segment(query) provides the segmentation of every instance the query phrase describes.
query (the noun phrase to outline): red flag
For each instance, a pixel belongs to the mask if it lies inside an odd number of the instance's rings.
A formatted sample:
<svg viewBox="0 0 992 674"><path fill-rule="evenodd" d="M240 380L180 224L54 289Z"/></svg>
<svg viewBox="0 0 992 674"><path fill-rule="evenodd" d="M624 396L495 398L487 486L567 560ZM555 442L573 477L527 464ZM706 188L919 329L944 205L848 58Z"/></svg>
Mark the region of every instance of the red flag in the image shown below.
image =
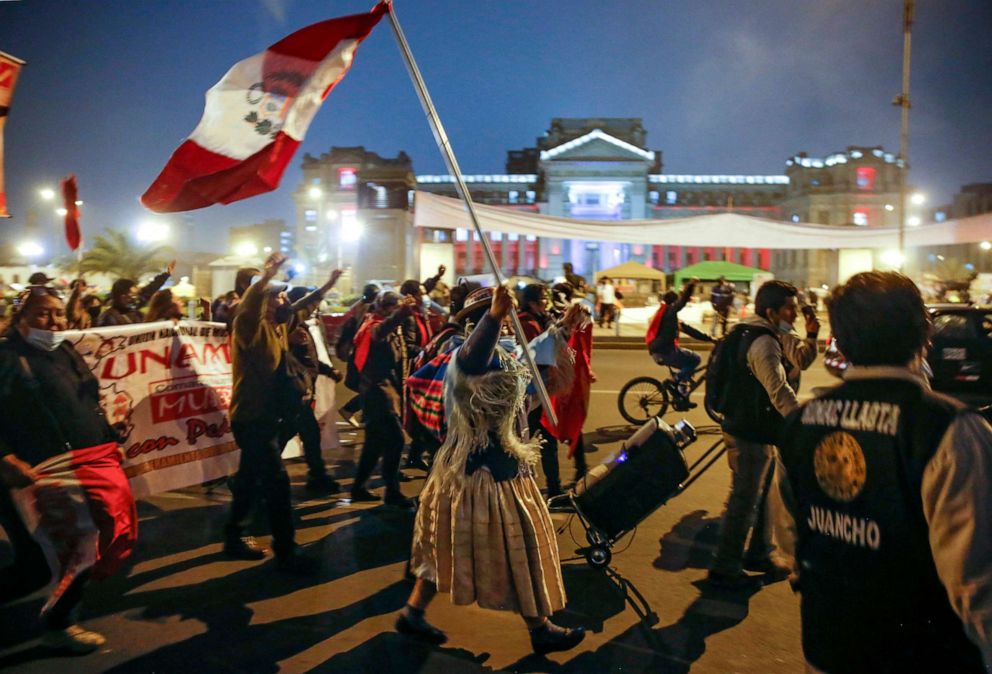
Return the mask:
<svg viewBox="0 0 992 674"><path fill-rule="evenodd" d="M368 13L332 19L303 28L257 54L234 65L220 81L207 92L204 114L191 136L176 150L163 170L141 198L142 203L153 212L172 212L192 210L218 203L229 203L274 190L324 99L351 67L357 47L390 8L389 1L382 0Z"/></svg>
<svg viewBox="0 0 992 674"><path fill-rule="evenodd" d="M71 250L76 251L81 244L82 238L79 221L80 215L78 204L78 192L75 175L71 175L61 181L61 188L65 212L65 234L67 243Z"/></svg>
<svg viewBox="0 0 992 674"><path fill-rule="evenodd" d="M135 503L128 480L121 466L124 456L116 442L70 451L51 458L32 468L39 479L32 486L11 491L11 496L27 528L41 547L51 568L55 585L51 595L42 610L50 608L81 572L91 568L94 579L107 578L130 556L137 538L138 520Z"/></svg>
<svg viewBox="0 0 992 674"><path fill-rule="evenodd" d="M3 166L4 151L3 142L3 132L14 90L20 70L25 62L8 54L0 52L0 218L10 217L7 210Z"/></svg>
<svg viewBox="0 0 992 674"><path fill-rule="evenodd" d="M578 441L581 436L584 423L587 416L590 397L591 377L592 323L588 322L582 329L574 330L569 340L569 347L575 352L574 381L571 389L553 397L552 404L559 423L556 429L545 412L542 416L545 427L550 429L554 428L555 438L569 443L569 457L573 456Z"/></svg>

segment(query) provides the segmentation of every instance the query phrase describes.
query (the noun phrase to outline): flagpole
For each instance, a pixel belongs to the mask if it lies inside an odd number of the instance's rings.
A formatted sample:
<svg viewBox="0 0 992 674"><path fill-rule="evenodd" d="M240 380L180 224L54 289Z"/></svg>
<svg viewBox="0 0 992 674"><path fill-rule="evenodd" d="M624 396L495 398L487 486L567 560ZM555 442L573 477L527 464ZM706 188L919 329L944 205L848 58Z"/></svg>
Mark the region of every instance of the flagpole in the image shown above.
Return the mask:
<svg viewBox="0 0 992 674"><path fill-rule="evenodd" d="M391 2L388 15L399 47L438 146L454 179L456 188L462 200L498 283L502 285L505 281L489 242L482 229L472 200L451 145L394 11L393 5ZM535 387L539 400L552 423L557 427L558 421L550 401L549 396L532 355L529 350L520 321L515 311L511 311L512 324L517 340L523 347L523 351L526 362L532 374Z"/></svg>

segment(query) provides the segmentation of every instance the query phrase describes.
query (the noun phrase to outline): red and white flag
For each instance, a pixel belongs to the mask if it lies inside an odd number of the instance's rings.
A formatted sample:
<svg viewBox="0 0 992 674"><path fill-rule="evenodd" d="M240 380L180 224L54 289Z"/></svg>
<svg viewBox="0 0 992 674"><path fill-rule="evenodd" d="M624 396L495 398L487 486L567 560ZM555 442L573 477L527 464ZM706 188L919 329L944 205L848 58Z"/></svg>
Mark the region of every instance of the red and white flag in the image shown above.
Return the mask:
<svg viewBox="0 0 992 674"><path fill-rule="evenodd" d="M3 136L4 128L14 90L21 67L24 65L24 61L0 51L0 218L11 217L7 210L3 165L4 155Z"/></svg>
<svg viewBox="0 0 992 674"><path fill-rule="evenodd" d="M161 173L141 198L141 203L154 212L174 212L198 209L217 203L230 203L275 189L322 102L351 67L357 47L390 8L389 0L382 0L368 13L337 18L311 25L288 36L262 52L235 64L219 82L207 92L204 114L194 132L175 152Z"/></svg>
<svg viewBox="0 0 992 674"><path fill-rule="evenodd" d="M108 578L130 555L137 538L138 520L135 503L127 477L121 467L123 456L121 449L115 442L59 454L33 467L38 480L29 487L11 490L11 496L26 527L43 551L52 572L53 590L42 611L46 611L53 606L76 577L85 570L91 569L93 579Z"/></svg>
<svg viewBox="0 0 992 674"><path fill-rule="evenodd" d="M61 181L61 189L63 197L63 205L66 212L64 219L66 241L71 250L77 251L82 243L82 237L79 220L80 216L78 190L75 175L71 175Z"/></svg>

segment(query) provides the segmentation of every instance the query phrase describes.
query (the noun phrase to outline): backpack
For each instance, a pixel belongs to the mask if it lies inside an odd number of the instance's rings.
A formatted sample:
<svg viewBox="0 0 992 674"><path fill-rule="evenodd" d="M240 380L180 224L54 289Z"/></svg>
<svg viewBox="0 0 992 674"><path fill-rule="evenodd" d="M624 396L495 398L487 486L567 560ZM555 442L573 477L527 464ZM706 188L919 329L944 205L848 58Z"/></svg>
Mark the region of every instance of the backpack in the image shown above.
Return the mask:
<svg viewBox="0 0 992 674"><path fill-rule="evenodd" d="M705 374L705 403L708 409L721 414L726 414L727 410L732 381L736 374L740 363L746 363L746 354L754 340L763 334L776 335L771 329L758 325L746 325L740 324L715 343Z"/></svg>

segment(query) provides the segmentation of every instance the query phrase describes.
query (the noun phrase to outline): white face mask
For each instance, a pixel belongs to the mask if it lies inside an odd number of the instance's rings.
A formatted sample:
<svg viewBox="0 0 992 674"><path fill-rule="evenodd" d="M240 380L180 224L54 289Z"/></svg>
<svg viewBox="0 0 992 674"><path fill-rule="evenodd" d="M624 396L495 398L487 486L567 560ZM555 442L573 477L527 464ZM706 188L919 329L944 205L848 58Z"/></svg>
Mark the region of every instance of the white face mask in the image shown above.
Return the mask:
<svg viewBox="0 0 992 674"><path fill-rule="evenodd" d="M422 309L425 311L429 311L432 305L432 301L429 295L423 295L421 299Z"/></svg>
<svg viewBox="0 0 992 674"><path fill-rule="evenodd" d="M26 341L33 346L41 350L48 351L53 351L59 347L64 340L64 333L33 328L29 328L26 337Z"/></svg>

